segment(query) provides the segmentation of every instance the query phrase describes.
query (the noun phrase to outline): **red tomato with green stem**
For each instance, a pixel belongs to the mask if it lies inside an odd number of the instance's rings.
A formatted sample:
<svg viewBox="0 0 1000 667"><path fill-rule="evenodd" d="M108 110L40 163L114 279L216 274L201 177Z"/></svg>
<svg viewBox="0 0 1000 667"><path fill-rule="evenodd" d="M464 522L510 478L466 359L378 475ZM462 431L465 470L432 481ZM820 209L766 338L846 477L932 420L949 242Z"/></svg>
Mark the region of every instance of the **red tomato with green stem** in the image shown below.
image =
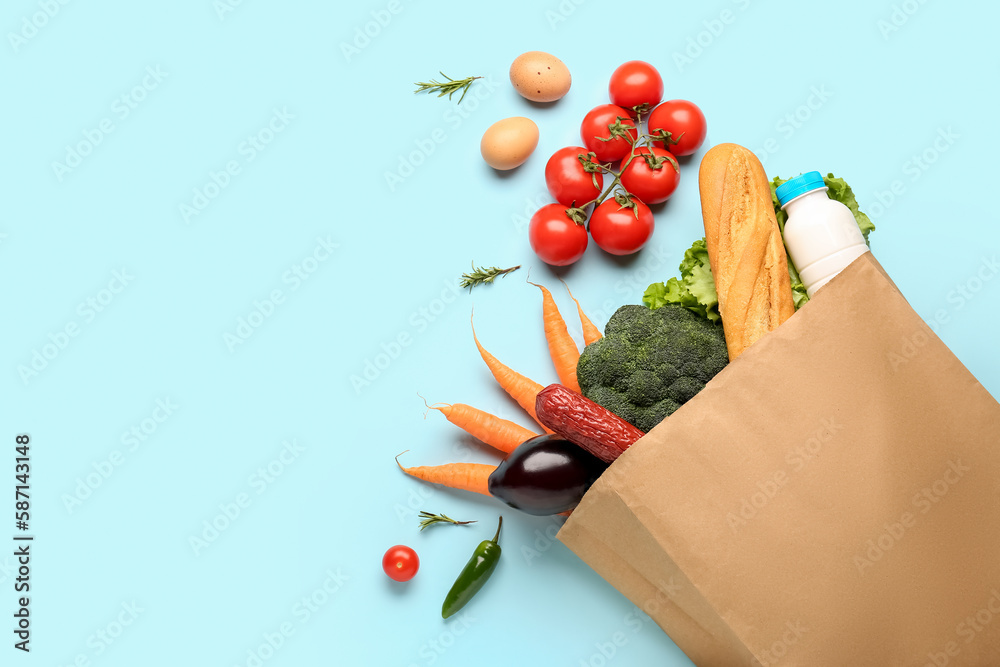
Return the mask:
<svg viewBox="0 0 1000 667"><path fill-rule="evenodd" d="M643 113L658 104L662 100L664 86L662 78L656 68L646 62L637 60L624 63L613 72L609 84L609 97L614 104L630 110L638 106Z"/></svg>
<svg viewBox="0 0 1000 667"><path fill-rule="evenodd" d="M632 143L638 136L635 124L627 110L617 105L605 104L594 108L586 114L581 125L581 137L587 150L594 152L600 162L616 162L630 153Z"/></svg>
<svg viewBox="0 0 1000 667"><path fill-rule="evenodd" d="M561 204L554 203L543 206L532 217L529 223L529 242L536 255L546 263L555 266L565 266L573 263L582 257L588 244L588 235L584 224L571 218L567 212L567 207Z"/></svg>
<svg viewBox="0 0 1000 667"><path fill-rule="evenodd" d="M545 180L549 193L561 204L568 207L581 206L599 197L603 188L603 174L599 168L596 156L590 155L586 147L570 146L556 151L547 162L545 168ZM580 156L594 166L595 171L588 173Z"/></svg>
<svg viewBox="0 0 1000 667"><path fill-rule="evenodd" d="M656 136L657 129L670 133L672 142L664 141L657 142L676 156L684 156L692 154L703 144L707 134L707 125L705 115L698 106L691 102L677 99L665 102L656 107L648 116L648 133Z"/></svg>
<svg viewBox="0 0 1000 667"><path fill-rule="evenodd" d="M628 192L636 196L645 204L656 204L666 201L674 192L678 186L680 174L676 160L670 152L655 145L651 150L647 147L638 147L635 151L635 155L622 170L620 176L620 183Z"/></svg>
<svg viewBox="0 0 1000 667"><path fill-rule="evenodd" d="M616 255L627 255L636 252L643 247L652 235L654 227L654 217L648 206L634 197L628 198L619 194L613 199L609 199L597 206L591 216L589 224L590 233L598 246L606 252Z"/></svg>
<svg viewBox="0 0 1000 667"><path fill-rule="evenodd" d="M402 545L396 545L387 549L382 560L383 571L392 579L399 582L408 581L414 577L419 567L419 560L416 553L412 548Z"/></svg>

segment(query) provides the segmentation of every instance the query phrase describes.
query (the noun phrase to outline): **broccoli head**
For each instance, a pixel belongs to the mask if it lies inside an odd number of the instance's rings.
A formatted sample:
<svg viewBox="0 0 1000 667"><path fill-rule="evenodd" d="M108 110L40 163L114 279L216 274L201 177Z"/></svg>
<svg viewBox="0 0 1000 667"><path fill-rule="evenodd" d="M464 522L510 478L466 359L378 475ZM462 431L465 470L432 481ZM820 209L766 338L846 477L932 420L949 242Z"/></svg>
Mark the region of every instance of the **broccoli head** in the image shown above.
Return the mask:
<svg viewBox="0 0 1000 667"><path fill-rule="evenodd" d="M708 381L728 364L728 354L722 326L706 319L677 304L668 304L655 310L639 305L625 305L617 310L606 325L604 337L585 348L578 361L577 378L584 395L644 431L648 431L700 391Z"/></svg>

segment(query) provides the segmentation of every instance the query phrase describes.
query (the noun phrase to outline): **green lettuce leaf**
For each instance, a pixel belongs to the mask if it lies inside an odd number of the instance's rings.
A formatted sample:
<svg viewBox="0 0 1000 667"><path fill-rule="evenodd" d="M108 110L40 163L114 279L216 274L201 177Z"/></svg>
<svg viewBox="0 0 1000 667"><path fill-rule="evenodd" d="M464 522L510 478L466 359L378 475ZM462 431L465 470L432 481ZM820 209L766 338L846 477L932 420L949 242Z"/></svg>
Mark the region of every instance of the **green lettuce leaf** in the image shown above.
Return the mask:
<svg viewBox="0 0 1000 667"><path fill-rule="evenodd" d="M718 297L710 267L707 249L704 238L698 240L686 251L679 268L681 274L681 278L672 278L665 282L650 284L643 296L643 303L651 309L656 309L670 303L676 303L714 322L720 321L718 306Z"/></svg>
<svg viewBox="0 0 1000 667"><path fill-rule="evenodd" d="M860 211L858 203L851 188L843 179L834 177L831 172L823 179L828 188L828 196L846 205L852 212L867 243L868 241L869 233L875 229L874 223L869 219L867 215Z"/></svg>

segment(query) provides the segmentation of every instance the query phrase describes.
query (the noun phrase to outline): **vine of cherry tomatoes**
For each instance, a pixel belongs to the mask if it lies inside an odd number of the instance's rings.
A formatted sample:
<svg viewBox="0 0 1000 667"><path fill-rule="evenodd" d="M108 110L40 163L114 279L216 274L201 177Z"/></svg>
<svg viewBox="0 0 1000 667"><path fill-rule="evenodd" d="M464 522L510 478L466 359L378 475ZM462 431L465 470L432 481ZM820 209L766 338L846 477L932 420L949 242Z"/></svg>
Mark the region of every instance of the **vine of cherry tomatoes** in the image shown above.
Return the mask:
<svg viewBox="0 0 1000 667"><path fill-rule="evenodd" d="M664 202L675 192L681 172L676 157L690 155L703 144L706 134L706 117L695 104L685 100L671 100L662 103L663 79L653 65L640 61L630 61L615 69L609 84L610 103L597 106L586 114L581 124L582 146L569 146L556 151L545 165L545 180L548 191L558 203L545 205L533 215L529 224L529 242L540 259L551 265L562 266L571 264L584 255L590 236L603 251L618 255L632 254L642 248L654 232L654 216L648 205ZM611 182L605 187L606 176Z"/></svg>

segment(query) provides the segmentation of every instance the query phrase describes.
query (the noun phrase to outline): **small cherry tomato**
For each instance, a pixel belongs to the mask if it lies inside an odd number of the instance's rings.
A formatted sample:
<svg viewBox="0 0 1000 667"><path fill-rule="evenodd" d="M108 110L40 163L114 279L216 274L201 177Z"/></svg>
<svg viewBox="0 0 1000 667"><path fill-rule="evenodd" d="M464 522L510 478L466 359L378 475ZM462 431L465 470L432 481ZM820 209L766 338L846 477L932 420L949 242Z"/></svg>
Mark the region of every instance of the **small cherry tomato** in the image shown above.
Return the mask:
<svg viewBox="0 0 1000 667"><path fill-rule="evenodd" d="M554 203L543 206L532 217L529 223L529 240L532 248L541 260L551 265L562 266L571 264L582 257L588 244L588 235L584 225L577 223L568 216L564 205Z"/></svg>
<svg viewBox="0 0 1000 667"><path fill-rule="evenodd" d="M587 113L581 125L581 138L588 151L593 151L601 162L612 162L620 160L631 151L631 143L625 136L631 136L631 141L635 141L637 137L635 125L627 109L611 104L605 104L594 108Z"/></svg>
<svg viewBox="0 0 1000 667"><path fill-rule="evenodd" d="M408 581L414 577L419 567L419 560L416 553L412 548L402 545L396 545L387 549L382 560L383 571L392 579L399 582Z"/></svg>
<svg viewBox="0 0 1000 667"><path fill-rule="evenodd" d="M684 156L692 154L700 147L706 138L707 130L706 118L700 108L691 102L684 100L671 100L658 105L650 114L648 120L648 130L651 135L659 128L670 133L672 139L676 144L665 142L657 142L677 156Z"/></svg>
<svg viewBox="0 0 1000 667"><path fill-rule="evenodd" d="M633 207L622 207L621 203L614 199L606 200L595 209L590 219L590 232L596 244L606 252L616 255L629 255L642 248L652 235L654 227L654 217L649 208L642 201L632 198Z"/></svg>
<svg viewBox="0 0 1000 667"><path fill-rule="evenodd" d="M651 109L661 101L664 87L662 78L656 68L646 62L637 60L624 63L613 72L609 84L609 95L612 103L630 110L639 105L644 105L645 110Z"/></svg>
<svg viewBox="0 0 1000 667"><path fill-rule="evenodd" d="M588 154L588 150L582 147L572 146L557 150L548 161L545 167L545 181L550 194L563 206L580 206L597 198L601 193L603 186L603 172L587 173L578 156ZM590 157L589 162L598 164L596 157Z"/></svg>
<svg viewBox="0 0 1000 667"><path fill-rule="evenodd" d="M648 147L636 148L636 154L620 174L620 180L622 187L646 204L656 204L666 201L677 188L680 174L673 155L663 148L653 146L652 153ZM651 167L644 156L651 154L655 156L654 163L658 163L658 167Z"/></svg>

